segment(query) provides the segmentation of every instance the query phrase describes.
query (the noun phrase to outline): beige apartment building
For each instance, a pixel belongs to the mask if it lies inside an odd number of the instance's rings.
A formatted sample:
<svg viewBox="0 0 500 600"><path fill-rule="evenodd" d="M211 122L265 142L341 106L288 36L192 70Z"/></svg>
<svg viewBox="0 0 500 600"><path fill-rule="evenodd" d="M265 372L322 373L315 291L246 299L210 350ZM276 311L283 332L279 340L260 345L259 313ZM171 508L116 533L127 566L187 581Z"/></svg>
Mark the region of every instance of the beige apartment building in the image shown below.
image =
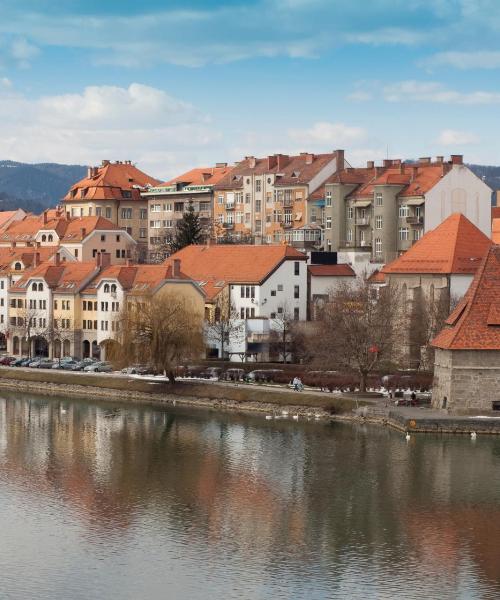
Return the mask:
<svg viewBox="0 0 500 600"><path fill-rule="evenodd" d="M148 209L148 237L149 257L155 260L158 246L163 244L167 238L173 235L176 223L181 219L190 203L198 216L207 238L214 237L213 220L213 202L214 186L232 170L226 163L217 163L214 167L195 168L165 183L151 187L141 192L141 197L147 201Z"/></svg>
<svg viewBox="0 0 500 600"><path fill-rule="evenodd" d="M87 177L74 184L63 199L64 208L70 217L96 216L104 217L128 233L137 243L137 259L142 260L147 256L148 236L148 201L141 196L141 192L149 187L158 185L160 182L141 171L129 161L119 162L111 162L104 159L100 167L89 167Z"/></svg>
<svg viewBox="0 0 500 600"><path fill-rule="evenodd" d="M438 157L433 161L428 157L421 158L417 163L405 163L400 160L384 160L382 166L376 166L372 160L368 162L366 168L347 168L331 177L324 185L324 249L365 255L366 259L379 263L390 262L413 245L426 232L436 227L453 213L462 213L486 235L491 236L491 189L466 166L461 155L453 155L449 161L444 161L443 157Z"/></svg>
<svg viewBox="0 0 500 600"><path fill-rule="evenodd" d="M343 149L326 154L302 153L296 156L277 154L263 158L247 157L236 165L214 188L214 218L216 225L216 239L221 240L242 241L248 243L264 244L289 243L299 248L319 248L322 243L322 232L320 224L308 222L308 205L316 191L324 184L327 179L346 166Z"/></svg>

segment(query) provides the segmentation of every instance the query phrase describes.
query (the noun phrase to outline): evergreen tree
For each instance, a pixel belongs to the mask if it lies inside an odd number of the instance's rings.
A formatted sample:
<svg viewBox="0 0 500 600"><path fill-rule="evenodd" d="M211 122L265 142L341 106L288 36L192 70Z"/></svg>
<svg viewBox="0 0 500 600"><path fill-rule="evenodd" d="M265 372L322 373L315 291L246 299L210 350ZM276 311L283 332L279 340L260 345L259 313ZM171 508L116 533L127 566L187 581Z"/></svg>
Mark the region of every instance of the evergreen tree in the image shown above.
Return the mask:
<svg viewBox="0 0 500 600"><path fill-rule="evenodd" d="M198 214L195 213L192 202L190 201L182 219L177 223L174 237L171 243L171 249L172 253L192 244L198 244L202 241L203 235L203 228L200 222Z"/></svg>

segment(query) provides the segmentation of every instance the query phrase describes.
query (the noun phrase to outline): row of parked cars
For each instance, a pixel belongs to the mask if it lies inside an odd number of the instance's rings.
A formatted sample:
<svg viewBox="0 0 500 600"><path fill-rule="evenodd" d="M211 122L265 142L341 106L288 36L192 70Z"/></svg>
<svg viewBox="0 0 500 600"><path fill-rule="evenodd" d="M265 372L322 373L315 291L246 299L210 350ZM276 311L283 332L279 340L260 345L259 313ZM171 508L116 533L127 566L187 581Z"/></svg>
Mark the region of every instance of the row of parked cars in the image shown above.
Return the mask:
<svg viewBox="0 0 500 600"><path fill-rule="evenodd" d="M57 369L71 371L100 372L112 372L112 367L109 362L99 361L93 358L77 359L73 357L63 357L59 359L52 359L45 357L17 357L5 356L0 359L0 365L18 367L23 367L49 369Z"/></svg>
<svg viewBox="0 0 500 600"><path fill-rule="evenodd" d="M206 379L216 379L228 381L266 382L272 382L277 377L285 372L281 369L264 369L254 370L246 373L244 369L238 368L230 368L223 370L219 367L188 366L179 375L186 377L192 377Z"/></svg>

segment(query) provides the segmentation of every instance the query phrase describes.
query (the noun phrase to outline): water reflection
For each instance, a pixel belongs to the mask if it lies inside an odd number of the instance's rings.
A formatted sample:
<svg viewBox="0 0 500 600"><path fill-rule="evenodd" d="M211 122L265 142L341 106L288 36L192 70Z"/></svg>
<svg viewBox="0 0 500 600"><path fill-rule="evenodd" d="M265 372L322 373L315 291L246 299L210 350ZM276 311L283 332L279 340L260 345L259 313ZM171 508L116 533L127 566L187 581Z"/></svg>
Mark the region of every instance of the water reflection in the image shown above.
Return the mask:
<svg viewBox="0 0 500 600"><path fill-rule="evenodd" d="M400 434L383 429L344 425L266 421L261 418L102 404L4 394L0 401L0 587L7 598L182 598L499 598L500 589L500 439L481 437L474 445L465 437L413 437L408 445Z"/></svg>

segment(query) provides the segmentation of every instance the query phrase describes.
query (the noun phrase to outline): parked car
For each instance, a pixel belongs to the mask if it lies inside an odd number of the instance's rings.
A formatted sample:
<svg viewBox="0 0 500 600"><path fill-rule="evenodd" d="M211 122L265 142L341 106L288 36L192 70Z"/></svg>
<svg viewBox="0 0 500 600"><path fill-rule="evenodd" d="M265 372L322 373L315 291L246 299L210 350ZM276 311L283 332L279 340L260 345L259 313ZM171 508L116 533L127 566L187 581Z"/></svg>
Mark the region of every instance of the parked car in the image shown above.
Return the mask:
<svg viewBox="0 0 500 600"><path fill-rule="evenodd" d="M56 358L53 365L52 364L52 369L71 370L73 370L73 368L78 362L79 361L73 360L68 360L60 362Z"/></svg>
<svg viewBox="0 0 500 600"><path fill-rule="evenodd" d="M31 362L32 359L30 358L25 357L22 357L18 358L10 364L17 367L20 366L25 366L26 361Z"/></svg>
<svg viewBox="0 0 500 600"><path fill-rule="evenodd" d="M104 361L102 362L97 362L89 365L84 368L84 372L112 372L112 367L110 363Z"/></svg>
<svg viewBox="0 0 500 600"><path fill-rule="evenodd" d="M155 373L153 368L147 365L142 365L138 364L123 368L120 372L124 374L128 374L147 375Z"/></svg>
<svg viewBox="0 0 500 600"><path fill-rule="evenodd" d="M41 361L47 357L37 356L36 357L32 357L30 360L29 358L26 366L27 366L31 368L38 368Z"/></svg>
<svg viewBox="0 0 500 600"><path fill-rule="evenodd" d="M40 368L51 369L54 364L54 360L48 358L44 358L40 360L40 361L37 368Z"/></svg>
<svg viewBox="0 0 500 600"><path fill-rule="evenodd" d="M208 367L201 371L198 376L205 379L219 378L222 372L222 369L218 367Z"/></svg>
<svg viewBox="0 0 500 600"><path fill-rule="evenodd" d="M266 370L256 370L252 371L246 375L245 380L249 382L272 382L275 376L283 374L285 372L281 369L268 369Z"/></svg>
<svg viewBox="0 0 500 600"><path fill-rule="evenodd" d="M2 365L6 366L10 365L17 360L16 357L6 356L5 356L0 359L0 365Z"/></svg>
<svg viewBox="0 0 500 600"><path fill-rule="evenodd" d="M228 368L223 374L223 379L227 381L240 381L244 379L245 377L245 370L240 368Z"/></svg>
<svg viewBox="0 0 500 600"><path fill-rule="evenodd" d="M84 368L97 362L95 359L91 358L86 358L76 362L69 370L77 371L81 371L85 369Z"/></svg>

